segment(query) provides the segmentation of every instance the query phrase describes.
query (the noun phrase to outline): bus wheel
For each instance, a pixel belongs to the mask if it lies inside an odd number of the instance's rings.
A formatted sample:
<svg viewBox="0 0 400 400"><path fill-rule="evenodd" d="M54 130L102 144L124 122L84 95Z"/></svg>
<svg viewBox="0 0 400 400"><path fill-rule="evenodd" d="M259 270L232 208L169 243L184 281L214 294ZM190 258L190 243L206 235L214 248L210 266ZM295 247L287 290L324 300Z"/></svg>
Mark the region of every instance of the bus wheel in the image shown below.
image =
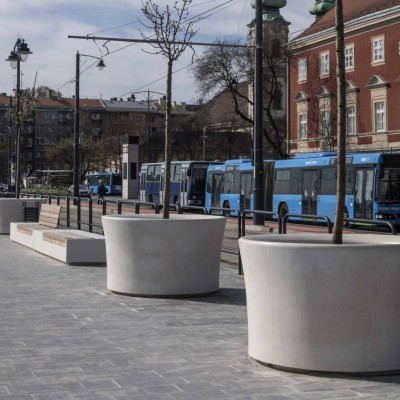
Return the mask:
<svg viewBox="0 0 400 400"><path fill-rule="evenodd" d="M225 202L223 205L223 208L228 209L230 208L230 206L229 202ZM223 211L223 215L226 217L230 217L230 212L228 211Z"/></svg>
<svg viewBox="0 0 400 400"><path fill-rule="evenodd" d="M288 211L288 206L284 203L280 206L279 211L279 215L282 220L287 213L288 215L289 209Z"/></svg>

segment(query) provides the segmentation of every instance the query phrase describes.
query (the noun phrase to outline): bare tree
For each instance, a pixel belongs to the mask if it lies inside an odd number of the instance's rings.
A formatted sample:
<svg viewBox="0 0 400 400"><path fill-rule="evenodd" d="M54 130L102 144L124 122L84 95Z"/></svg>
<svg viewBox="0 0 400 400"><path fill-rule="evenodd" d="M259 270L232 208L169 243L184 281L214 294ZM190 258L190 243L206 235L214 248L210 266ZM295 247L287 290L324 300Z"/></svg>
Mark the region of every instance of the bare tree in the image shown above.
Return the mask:
<svg viewBox="0 0 400 400"><path fill-rule="evenodd" d="M336 43L337 65L336 69L338 93L337 94L338 101L337 136L338 141L337 152L337 199L335 215L334 228L332 240L334 244L342 244L343 232L343 217L345 209L346 170L346 126L345 122L346 116L346 87L345 60L344 49L345 51L344 37L343 4L341 0L336 0Z"/></svg>
<svg viewBox="0 0 400 400"><path fill-rule="evenodd" d="M253 117L248 111L254 104L248 90L243 90L243 82L252 88L254 76L251 63L249 61L249 49L242 47L244 43L237 41L219 40L214 43L221 45L208 47L197 61L193 69L193 73L203 96L214 95L219 91L230 90L235 107L235 113L248 123L253 125ZM264 66L263 88L265 101L263 107L269 126L264 126L263 134L269 147L274 155L283 158L287 156L285 142L285 133L281 130L286 128L280 126L272 112L281 93L278 80L280 70L284 69L286 59L282 49L282 45L279 41L279 46L269 46L263 53L264 58L263 62ZM231 46L224 46L224 43ZM239 47L230 47L235 45Z"/></svg>
<svg viewBox="0 0 400 400"><path fill-rule="evenodd" d="M197 32L194 28L193 24L193 20L188 20L188 8L193 0L181 0L181 5L179 6L176 0L171 8L168 4L164 10L160 10L158 5L151 0L142 1L142 11L150 25L142 24L153 31L153 37L155 37L156 43L151 45L157 50L152 54L160 54L167 59L167 79L166 102L165 141L165 185L163 211L163 218L169 218L170 192L170 176L171 154L171 111L173 63L179 58L190 45L191 40ZM149 37L142 32L143 39L149 39Z"/></svg>

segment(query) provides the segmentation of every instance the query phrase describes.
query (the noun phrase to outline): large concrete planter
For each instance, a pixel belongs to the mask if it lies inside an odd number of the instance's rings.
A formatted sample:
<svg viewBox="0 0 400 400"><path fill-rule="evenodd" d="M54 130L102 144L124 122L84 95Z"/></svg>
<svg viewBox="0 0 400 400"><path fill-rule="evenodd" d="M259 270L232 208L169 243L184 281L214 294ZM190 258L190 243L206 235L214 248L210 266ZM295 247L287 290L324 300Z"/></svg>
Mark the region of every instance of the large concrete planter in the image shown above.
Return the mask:
<svg viewBox="0 0 400 400"><path fill-rule="evenodd" d="M171 219L162 219L162 215L123 215L103 216L102 220L106 243L107 265L107 288L114 292L130 295L155 297L160 296L189 296L205 294L215 292L219 287L219 275L220 255L226 219L218 216L188 215L171 215Z"/></svg>
<svg viewBox="0 0 400 400"><path fill-rule="evenodd" d="M24 222L24 218L23 211L24 206L29 207L36 207L40 206L40 203L44 203L48 200L39 198L33 199L29 199L23 198L19 199L13 198L0 198L0 234L10 234L10 222Z"/></svg>
<svg viewBox="0 0 400 400"><path fill-rule="evenodd" d="M247 301L249 341L249 355L260 362L291 369L353 373L373 373L400 370L400 239L396 236L382 236L370 234L345 235L343 245L331 245L331 234L296 234L291 235L266 235L240 238L239 244L243 262Z"/></svg>

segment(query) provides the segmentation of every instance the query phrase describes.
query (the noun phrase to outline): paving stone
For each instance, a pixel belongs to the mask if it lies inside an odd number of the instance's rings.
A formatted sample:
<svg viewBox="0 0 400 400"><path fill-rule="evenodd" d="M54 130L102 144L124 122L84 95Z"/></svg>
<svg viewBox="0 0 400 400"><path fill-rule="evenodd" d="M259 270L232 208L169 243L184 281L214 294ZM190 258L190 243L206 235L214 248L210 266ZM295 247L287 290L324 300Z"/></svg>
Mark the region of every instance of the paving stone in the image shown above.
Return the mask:
<svg viewBox="0 0 400 400"><path fill-rule="evenodd" d="M247 327L246 300L243 277L238 275L236 265L221 263L221 288L215 295L185 299L152 299L115 295L106 289L106 267L68 266L10 241L4 234L0 239L0 351L0 400L237 400L356 400L365 399L400 400L400 376L367 377L352 377L329 374L303 374L281 371L266 367L249 358L247 354Z"/></svg>

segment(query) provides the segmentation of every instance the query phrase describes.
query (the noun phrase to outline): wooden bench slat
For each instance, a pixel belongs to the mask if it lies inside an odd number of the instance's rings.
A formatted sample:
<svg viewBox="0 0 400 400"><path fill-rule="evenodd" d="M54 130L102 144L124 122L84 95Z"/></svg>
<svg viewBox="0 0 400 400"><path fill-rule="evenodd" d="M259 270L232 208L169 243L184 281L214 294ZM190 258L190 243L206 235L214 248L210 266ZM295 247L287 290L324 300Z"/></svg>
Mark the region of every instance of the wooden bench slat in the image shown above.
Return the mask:
<svg viewBox="0 0 400 400"><path fill-rule="evenodd" d="M37 223L28 224L26 223L17 225L17 231L25 234L32 235L33 230L44 230L49 228L53 229L57 228L61 211L61 206L55 205L46 204L42 204L39 217L39 222Z"/></svg>

